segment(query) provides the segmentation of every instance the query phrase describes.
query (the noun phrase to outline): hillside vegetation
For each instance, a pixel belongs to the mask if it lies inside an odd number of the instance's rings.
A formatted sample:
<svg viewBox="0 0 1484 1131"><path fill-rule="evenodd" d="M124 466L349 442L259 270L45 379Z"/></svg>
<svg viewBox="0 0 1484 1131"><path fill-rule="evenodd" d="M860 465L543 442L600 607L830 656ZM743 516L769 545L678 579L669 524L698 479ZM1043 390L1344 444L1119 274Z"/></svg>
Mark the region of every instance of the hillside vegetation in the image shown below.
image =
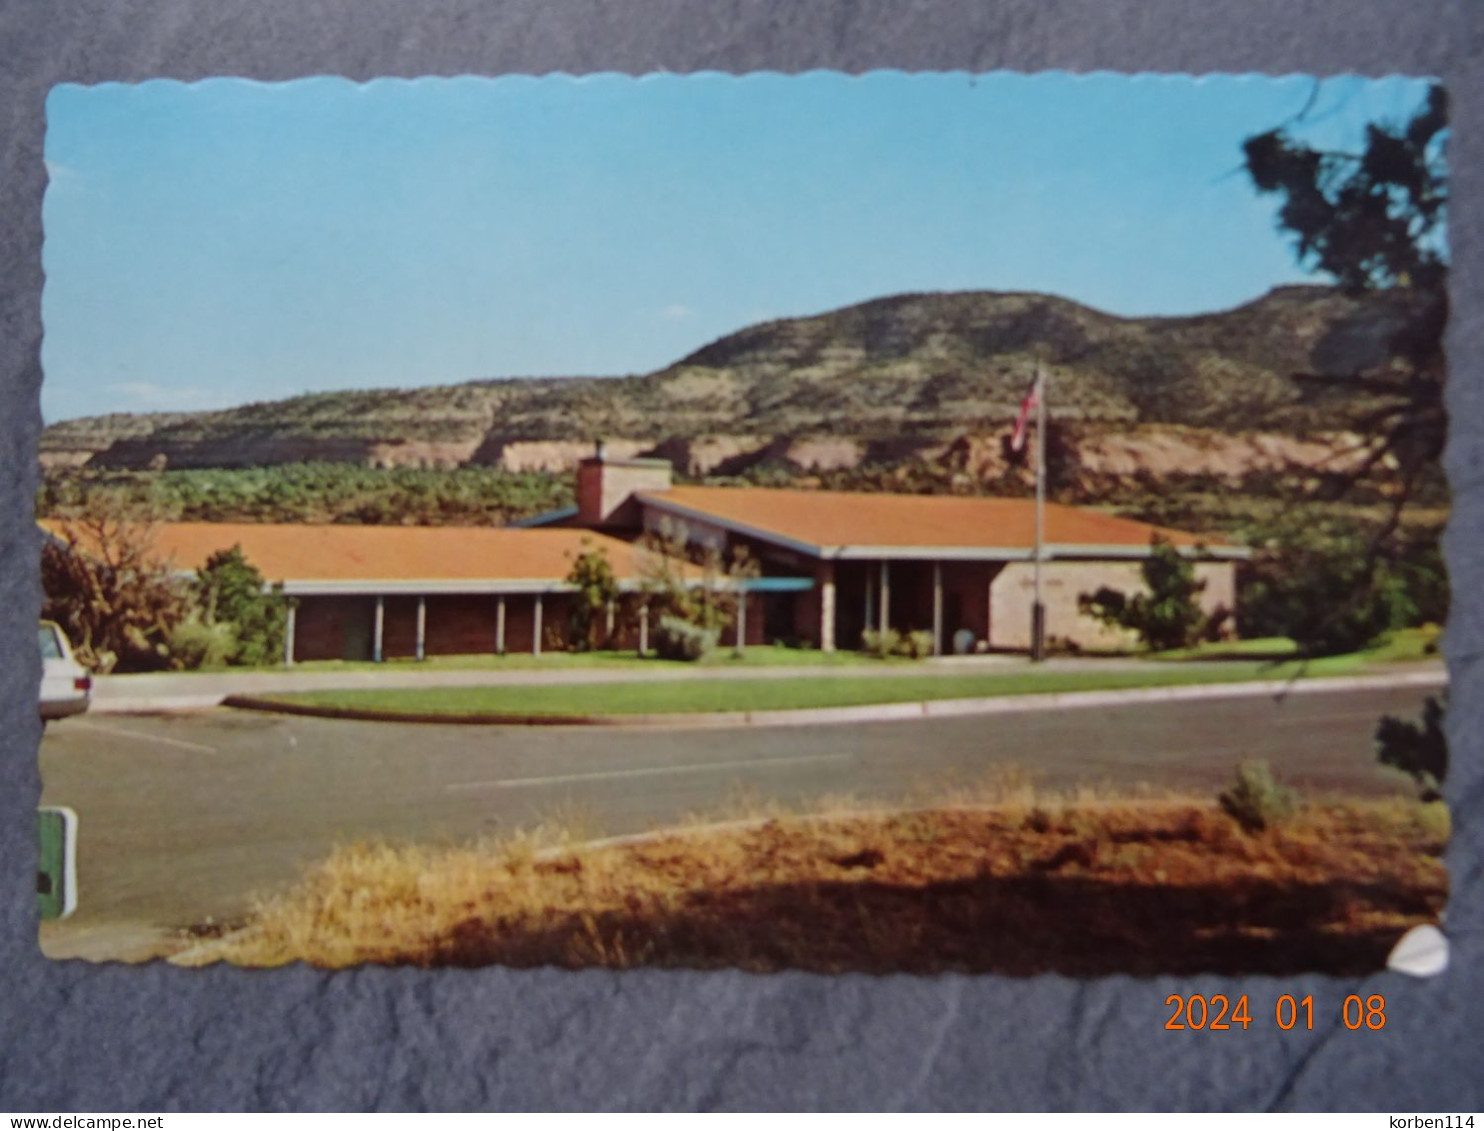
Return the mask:
<svg viewBox="0 0 1484 1131"><path fill-rule="evenodd" d="M438 387L323 393L211 412L87 417L52 424L42 435L42 462L50 468L227 468L324 461L380 466L494 466L509 471L564 470L601 435L616 454L664 453L691 474L738 473L769 462L827 469L940 454L949 444L1001 431L1014 413L1038 355L1049 367L1056 420L1084 435L1178 426L1207 433L1340 434L1370 405L1363 386L1307 382L1302 375L1382 372L1391 360L1389 345L1414 312L1414 299L1403 290L1355 298L1327 287L1285 287L1232 311L1180 318L1119 318L1054 296L981 292L892 296L811 317L766 322L733 333L654 373L623 378L501 379Z"/></svg>

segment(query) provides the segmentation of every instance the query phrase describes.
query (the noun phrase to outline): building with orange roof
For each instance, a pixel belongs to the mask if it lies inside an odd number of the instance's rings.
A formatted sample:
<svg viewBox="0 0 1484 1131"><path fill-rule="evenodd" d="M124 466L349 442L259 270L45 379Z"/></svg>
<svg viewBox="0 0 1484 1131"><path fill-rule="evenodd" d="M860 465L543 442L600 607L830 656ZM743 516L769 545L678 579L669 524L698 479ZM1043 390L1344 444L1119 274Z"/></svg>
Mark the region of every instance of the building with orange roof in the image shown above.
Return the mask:
<svg viewBox="0 0 1484 1131"><path fill-rule="evenodd" d="M633 616L645 573L644 551L634 541L578 529L165 522L141 527L134 537L147 539L149 556L179 574L192 575L216 553L237 547L269 583L293 598L285 642L285 660L378 660L442 654L538 652L562 641L572 588L565 580L576 558L589 550L603 551L614 570L621 600L610 612L620 641L637 647L641 619ZM51 535L96 553L94 531L51 519L41 524Z"/></svg>
<svg viewBox="0 0 1484 1131"><path fill-rule="evenodd" d="M655 565L647 534L728 559L744 548L761 575L722 583L746 589L731 643L793 642L830 650L859 647L866 629L929 632L934 653L1029 649L1035 549L1034 505L1030 500L674 485L668 461L606 458L600 450L577 467L577 506L509 528L165 522L149 528L154 556L175 570L193 574L215 553L235 547L273 584L295 599L287 627L285 660L422 658L426 655L526 651L563 647L573 588L566 580L575 558L591 548L603 552L613 569L621 595L608 612L610 634L619 646L644 648L648 638L646 580ZM1193 556L1206 611L1235 610L1235 563L1248 555L1240 546L1075 507L1048 504L1043 553L1047 637L1086 649L1119 649L1133 641L1079 611L1078 596L1106 586L1132 593L1142 588L1140 566L1158 537ZM53 536L87 540L61 522L47 522Z"/></svg>
<svg viewBox="0 0 1484 1131"><path fill-rule="evenodd" d="M827 649L859 647L865 629L929 632L936 652L1029 649L1035 551L1035 517L1033 500L741 487L674 486L668 462L650 459L608 460L600 451L579 464L577 505L548 520L634 538L639 532L677 532L686 543L727 554L743 546L764 571L748 603L749 642L794 639ZM1047 504L1043 559L1048 637L1086 649L1126 649L1133 638L1081 613L1077 597L1106 586L1132 593L1143 589L1141 566L1159 537L1193 557L1206 611L1235 610L1235 566L1249 551L1224 540L1138 522L1079 507ZM777 585L786 579L808 586Z"/></svg>

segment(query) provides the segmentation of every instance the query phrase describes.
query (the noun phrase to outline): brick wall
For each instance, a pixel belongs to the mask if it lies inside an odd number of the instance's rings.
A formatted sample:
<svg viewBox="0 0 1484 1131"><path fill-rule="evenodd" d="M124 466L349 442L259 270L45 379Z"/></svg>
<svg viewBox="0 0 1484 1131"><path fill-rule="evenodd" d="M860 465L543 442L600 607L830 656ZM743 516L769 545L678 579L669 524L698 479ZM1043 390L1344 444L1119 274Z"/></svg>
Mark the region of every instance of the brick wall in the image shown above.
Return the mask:
<svg viewBox="0 0 1484 1131"><path fill-rule="evenodd" d="M371 659L372 626L374 614L374 597L309 596L300 598L295 615L294 659L301 660Z"/></svg>
<svg viewBox="0 0 1484 1131"><path fill-rule="evenodd" d="M490 595L439 595L426 598L426 655L458 655L491 654L495 651L497 597Z"/></svg>

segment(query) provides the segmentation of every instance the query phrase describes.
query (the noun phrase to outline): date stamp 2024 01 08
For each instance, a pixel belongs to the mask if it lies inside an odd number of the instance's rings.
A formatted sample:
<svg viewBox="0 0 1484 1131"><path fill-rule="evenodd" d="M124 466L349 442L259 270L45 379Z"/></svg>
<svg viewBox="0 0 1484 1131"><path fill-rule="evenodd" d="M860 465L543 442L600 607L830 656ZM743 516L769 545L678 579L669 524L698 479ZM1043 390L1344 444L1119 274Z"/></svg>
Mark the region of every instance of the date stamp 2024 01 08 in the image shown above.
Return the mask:
<svg viewBox="0 0 1484 1131"><path fill-rule="evenodd" d="M1220 1031L1237 1028L1246 1031L1254 1022L1248 993L1233 998L1224 994L1202 995L1171 994L1164 1001L1173 1011L1163 1027L1167 1030L1197 1030ZM1387 1025L1385 996L1378 993L1366 996L1351 994L1343 998L1338 1018L1345 1029L1379 1031ZM1313 994L1299 998L1284 993L1275 999L1273 1009L1273 1024L1285 1031L1297 1028L1313 1030L1315 1014Z"/></svg>

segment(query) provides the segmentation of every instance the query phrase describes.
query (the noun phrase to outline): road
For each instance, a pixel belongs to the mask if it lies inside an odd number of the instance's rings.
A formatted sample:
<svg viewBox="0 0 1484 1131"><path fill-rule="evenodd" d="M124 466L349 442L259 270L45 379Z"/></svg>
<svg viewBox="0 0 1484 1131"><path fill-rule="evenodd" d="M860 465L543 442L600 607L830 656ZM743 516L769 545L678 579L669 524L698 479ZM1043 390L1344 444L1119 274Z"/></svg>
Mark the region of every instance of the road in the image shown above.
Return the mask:
<svg viewBox="0 0 1484 1131"><path fill-rule="evenodd" d="M872 801L910 801L954 785L982 781L999 767L1018 766L1043 787L1150 784L1213 794L1241 759L1266 756L1282 778L1307 790L1377 794L1410 788L1404 779L1377 768L1371 742L1382 713L1416 715L1427 692L1421 688L1388 691L1315 692L1283 698L1240 698L851 725L704 730L404 725L276 716L223 709L162 716L86 716L52 725L42 742L43 804L72 806L79 814L79 911L68 921L42 925L42 948L53 957L143 957L157 950L161 937L191 923L239 920L255 895L285 887L336 844L371 839L456 842L530 826L553 814L577 822L592 837L642 831L715 808L737 793L789 802L845 793Z"/></svg>

